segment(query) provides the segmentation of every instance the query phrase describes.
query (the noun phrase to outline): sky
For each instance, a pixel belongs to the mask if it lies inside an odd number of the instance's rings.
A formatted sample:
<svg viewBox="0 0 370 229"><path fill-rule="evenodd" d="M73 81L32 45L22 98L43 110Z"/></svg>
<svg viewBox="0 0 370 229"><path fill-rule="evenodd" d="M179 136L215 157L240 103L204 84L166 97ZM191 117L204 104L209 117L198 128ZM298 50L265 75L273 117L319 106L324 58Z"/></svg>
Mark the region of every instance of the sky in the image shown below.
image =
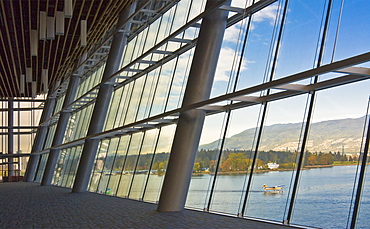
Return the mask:
<svg viewBox="0 0 370 229"><path fill-rule="evenodd" d="M323 14L326 10L327 1L317 0L308 1L296 0L289 3L288 10L274 75L274 80L313 68L316 64L317 43L320 39L322 19ZM341 0L334 0L329 26L327 41L325 45L323 64L329 64L332 60L337 61L370 51L370 30L365 28L370 28L370 1L345 1L339 29L337 27L340 12ZM264 9L253 17L249 32L245 54L242 59L241 70L237 90L243 89L263 82L266 67L266 63L270 63L269 56L271 41L274 31L274 21L280 6L277 2ZM370 80L321 91L316 94L313 121L318 122L332 119L357 118L365 115L370 91L370 82ZM226 30L212 92L212 97L216 97L225 93L230 81L234 82L235 74L232 74L239 62L242 42L244 38L246 23L240 23ZM270 125L278 123L295 123L304 121L304 111L308 95L304 95L271 103L266 124ZM257 121L253 114L259 110L261 106L257 106L247 111L234 112L232 118L236 124L228 130L228 137L247 129L256 127ZM220 137L221 123L223 123L224 115L219 115L212 117L207 117L200 144L210 143ZM241 7L246 1L233 1L231 5ZM322 75L320 79L329 79L333 74ZM370 64L363 64L362 67L370 67Z"/></svg>

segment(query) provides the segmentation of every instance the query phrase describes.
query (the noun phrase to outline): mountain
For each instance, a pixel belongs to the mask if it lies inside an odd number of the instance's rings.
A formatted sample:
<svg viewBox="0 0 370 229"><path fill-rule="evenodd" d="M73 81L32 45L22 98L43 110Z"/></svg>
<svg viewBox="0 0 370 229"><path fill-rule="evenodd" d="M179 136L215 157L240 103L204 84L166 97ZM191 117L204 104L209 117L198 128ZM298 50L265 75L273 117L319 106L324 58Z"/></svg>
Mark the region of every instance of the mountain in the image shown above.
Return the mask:
<svg viewBox="0 0 370 229"><path fill-rule="evenodd" d="M345 152L352 153L357 153L360 149L363 127L364 129L365 116L353 119L347 119L331 120L314 123L311 125L308 142L306 148L309 152L330 152L341 152L343 146ZM259 149L266 151L270 150L279 151L283 151L288 150L293 151L297 149L299 142L300 133L302 128L302 123L290 123L288 124L277 124L265 127L263 131L262 138ZM255 136L256 128L252 128L241 132L226 139L225 145L224 149L251 149ZM208 144L201 145L199 149L214 149L219 147L220 140L217 140Z"/></svg>

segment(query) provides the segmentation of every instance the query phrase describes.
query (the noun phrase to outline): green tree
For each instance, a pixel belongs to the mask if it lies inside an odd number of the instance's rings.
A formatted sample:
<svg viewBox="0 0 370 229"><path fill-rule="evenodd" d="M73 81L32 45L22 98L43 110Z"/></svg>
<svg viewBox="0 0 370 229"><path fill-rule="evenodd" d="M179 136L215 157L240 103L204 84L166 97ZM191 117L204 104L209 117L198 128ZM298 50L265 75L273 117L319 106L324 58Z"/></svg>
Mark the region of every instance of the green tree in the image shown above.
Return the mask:
<svg viewBox="0 0 370 229"><path fill-rule="evenodd" d="M200 172L201 168L201 164L197 162L195 164L194 162L193 173L197 173Z"/></svg>
<svg viewBox="0 0 370 229"><path fill-rule="evenodd" d="M309 157L308 158L309 165L315 165L316 163L317 157L314 155L312 155Z"/></svg>

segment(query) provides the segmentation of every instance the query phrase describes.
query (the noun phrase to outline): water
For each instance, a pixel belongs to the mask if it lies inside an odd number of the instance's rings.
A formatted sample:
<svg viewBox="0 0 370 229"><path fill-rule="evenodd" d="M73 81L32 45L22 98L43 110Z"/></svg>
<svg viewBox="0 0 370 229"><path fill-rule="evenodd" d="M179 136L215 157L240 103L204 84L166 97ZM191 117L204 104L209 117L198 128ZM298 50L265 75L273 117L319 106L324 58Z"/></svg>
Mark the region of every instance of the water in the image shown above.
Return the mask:
<svg viewBox="0 0 370 229"><path fill-rule="evenodd" d="M323 228L346 228L351 204L354 183L357 166L334 166L334 167L303 170L295 203L291 223L293 224ZM245 174L223 175L218 175L216 181L213 194L209 204L210 189L214 176L207 174L192 177L190 189L186 203L187 207L202 209L209 207L209 211L226 213L234 215L241 213L246 194L244 190L246 190L248 178ZM244 216L282 222L287 217L287 211L290 201L290 187L293 171L274 171L263 173L255 173L246 203ZM96 187L100 193L106 192L106 187L110 189L107 194L128 197L134 199L142 199L151 202L157 202L164 176L150 175L148 184L144 187L148 174L136 174L132 180L132 175L121 176L101 176L99 184L97 179L93 179L89 187ZM367 175L358 218L357 228L370 228L370 220L367 214L370 210L370 179ZM283 193L273 194L264 192L262 188L263 183L270 186L285 185ZM121 181L117 190L119 179Z"/></svg>
<svg viewBox="0 0 370 229"><path fill-rule="evenodd" d="M301 225L311 226L323 228L346 228L352 197L353 188L357 166L334 166L334 167L303 170L301 176L299 188L294 207L293 216L291 223ZM255 174L250 189L244 216L271 220L282 222L286 217L290 199L289 193L292 171L284 171L280 172L271 172ZM246 176L242 174L236 175L219 175L216 181L215 189L209 207L210 211L229 213L235 215L241 212L245 196L245 192ZM209 192L210 182L214 180L214 176L205 174L200 176L193 176L186 206L202 209L208 207ZM365 185L358 219L357 228L370 228L370 221L367 215L370 209L370 182L366 182ZM262 184L272 185L285 185L283 193L273 194L268 194L262 191Z"/></svg>

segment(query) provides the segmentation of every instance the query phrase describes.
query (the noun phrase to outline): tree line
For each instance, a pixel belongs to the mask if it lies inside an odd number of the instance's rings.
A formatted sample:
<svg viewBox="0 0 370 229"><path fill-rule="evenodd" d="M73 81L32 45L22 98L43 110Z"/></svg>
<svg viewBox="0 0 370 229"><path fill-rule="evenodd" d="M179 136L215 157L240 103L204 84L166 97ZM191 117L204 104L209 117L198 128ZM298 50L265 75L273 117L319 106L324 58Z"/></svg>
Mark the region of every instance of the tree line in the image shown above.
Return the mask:
<svg viewBox="0 0 370 229"><path fill-rule="evenodd" d="M254 152L249 150L225 150L219 158L222 161L219 165L219 171L245 171L251 169L254 156ZM269 151L260 151L257 153L257 157L255 165L257 169L263 170L268 169L267 164L276 162L281 169L291 169L295 168L298 157L297 152L283 151L275 151L271 150ZM357 160L357 158L350 157L348 158L339 152L332 153L332 152L327 153L317 152L305 152L304 166L327 165L332 165L334 161L344 161L351 160L349 161ZM210 172L216 172L216 162L219 159L211 159L218 155L218 150L201 150L198 152L197 163L200 165L194 167L194 172L200 171L195 169L199 167L204 168L208 168Z"/></svg>
<svg viewBox="0 0 370 229"><path fill-rule="evenodd" d="M243 171L250 170L251 168L254 156L254 152L249 150L236 150L228 149L223 151L221 156L219 150L203 150L199 150L194 165L194 173L209 172L214 173L217 169L222 172L237 171ZM98 157L96 161L96 170L102 170L116 172L122 171L146 170L159 175L164 174L167 167L169 157L169 153L164 152L155 154L129 155L107 155L107 157ZM263 170L267 169L267 163L271 162L275 162L279 164L279 169L291 169L295 168L297 159L297 153L288 151L258 151L255 167L256 169ZM312 152L305 152L304 166L329 165L333 164L334 161L353 161L358 159L355 157L347 157L339 152L332 153Z"/></svg>

